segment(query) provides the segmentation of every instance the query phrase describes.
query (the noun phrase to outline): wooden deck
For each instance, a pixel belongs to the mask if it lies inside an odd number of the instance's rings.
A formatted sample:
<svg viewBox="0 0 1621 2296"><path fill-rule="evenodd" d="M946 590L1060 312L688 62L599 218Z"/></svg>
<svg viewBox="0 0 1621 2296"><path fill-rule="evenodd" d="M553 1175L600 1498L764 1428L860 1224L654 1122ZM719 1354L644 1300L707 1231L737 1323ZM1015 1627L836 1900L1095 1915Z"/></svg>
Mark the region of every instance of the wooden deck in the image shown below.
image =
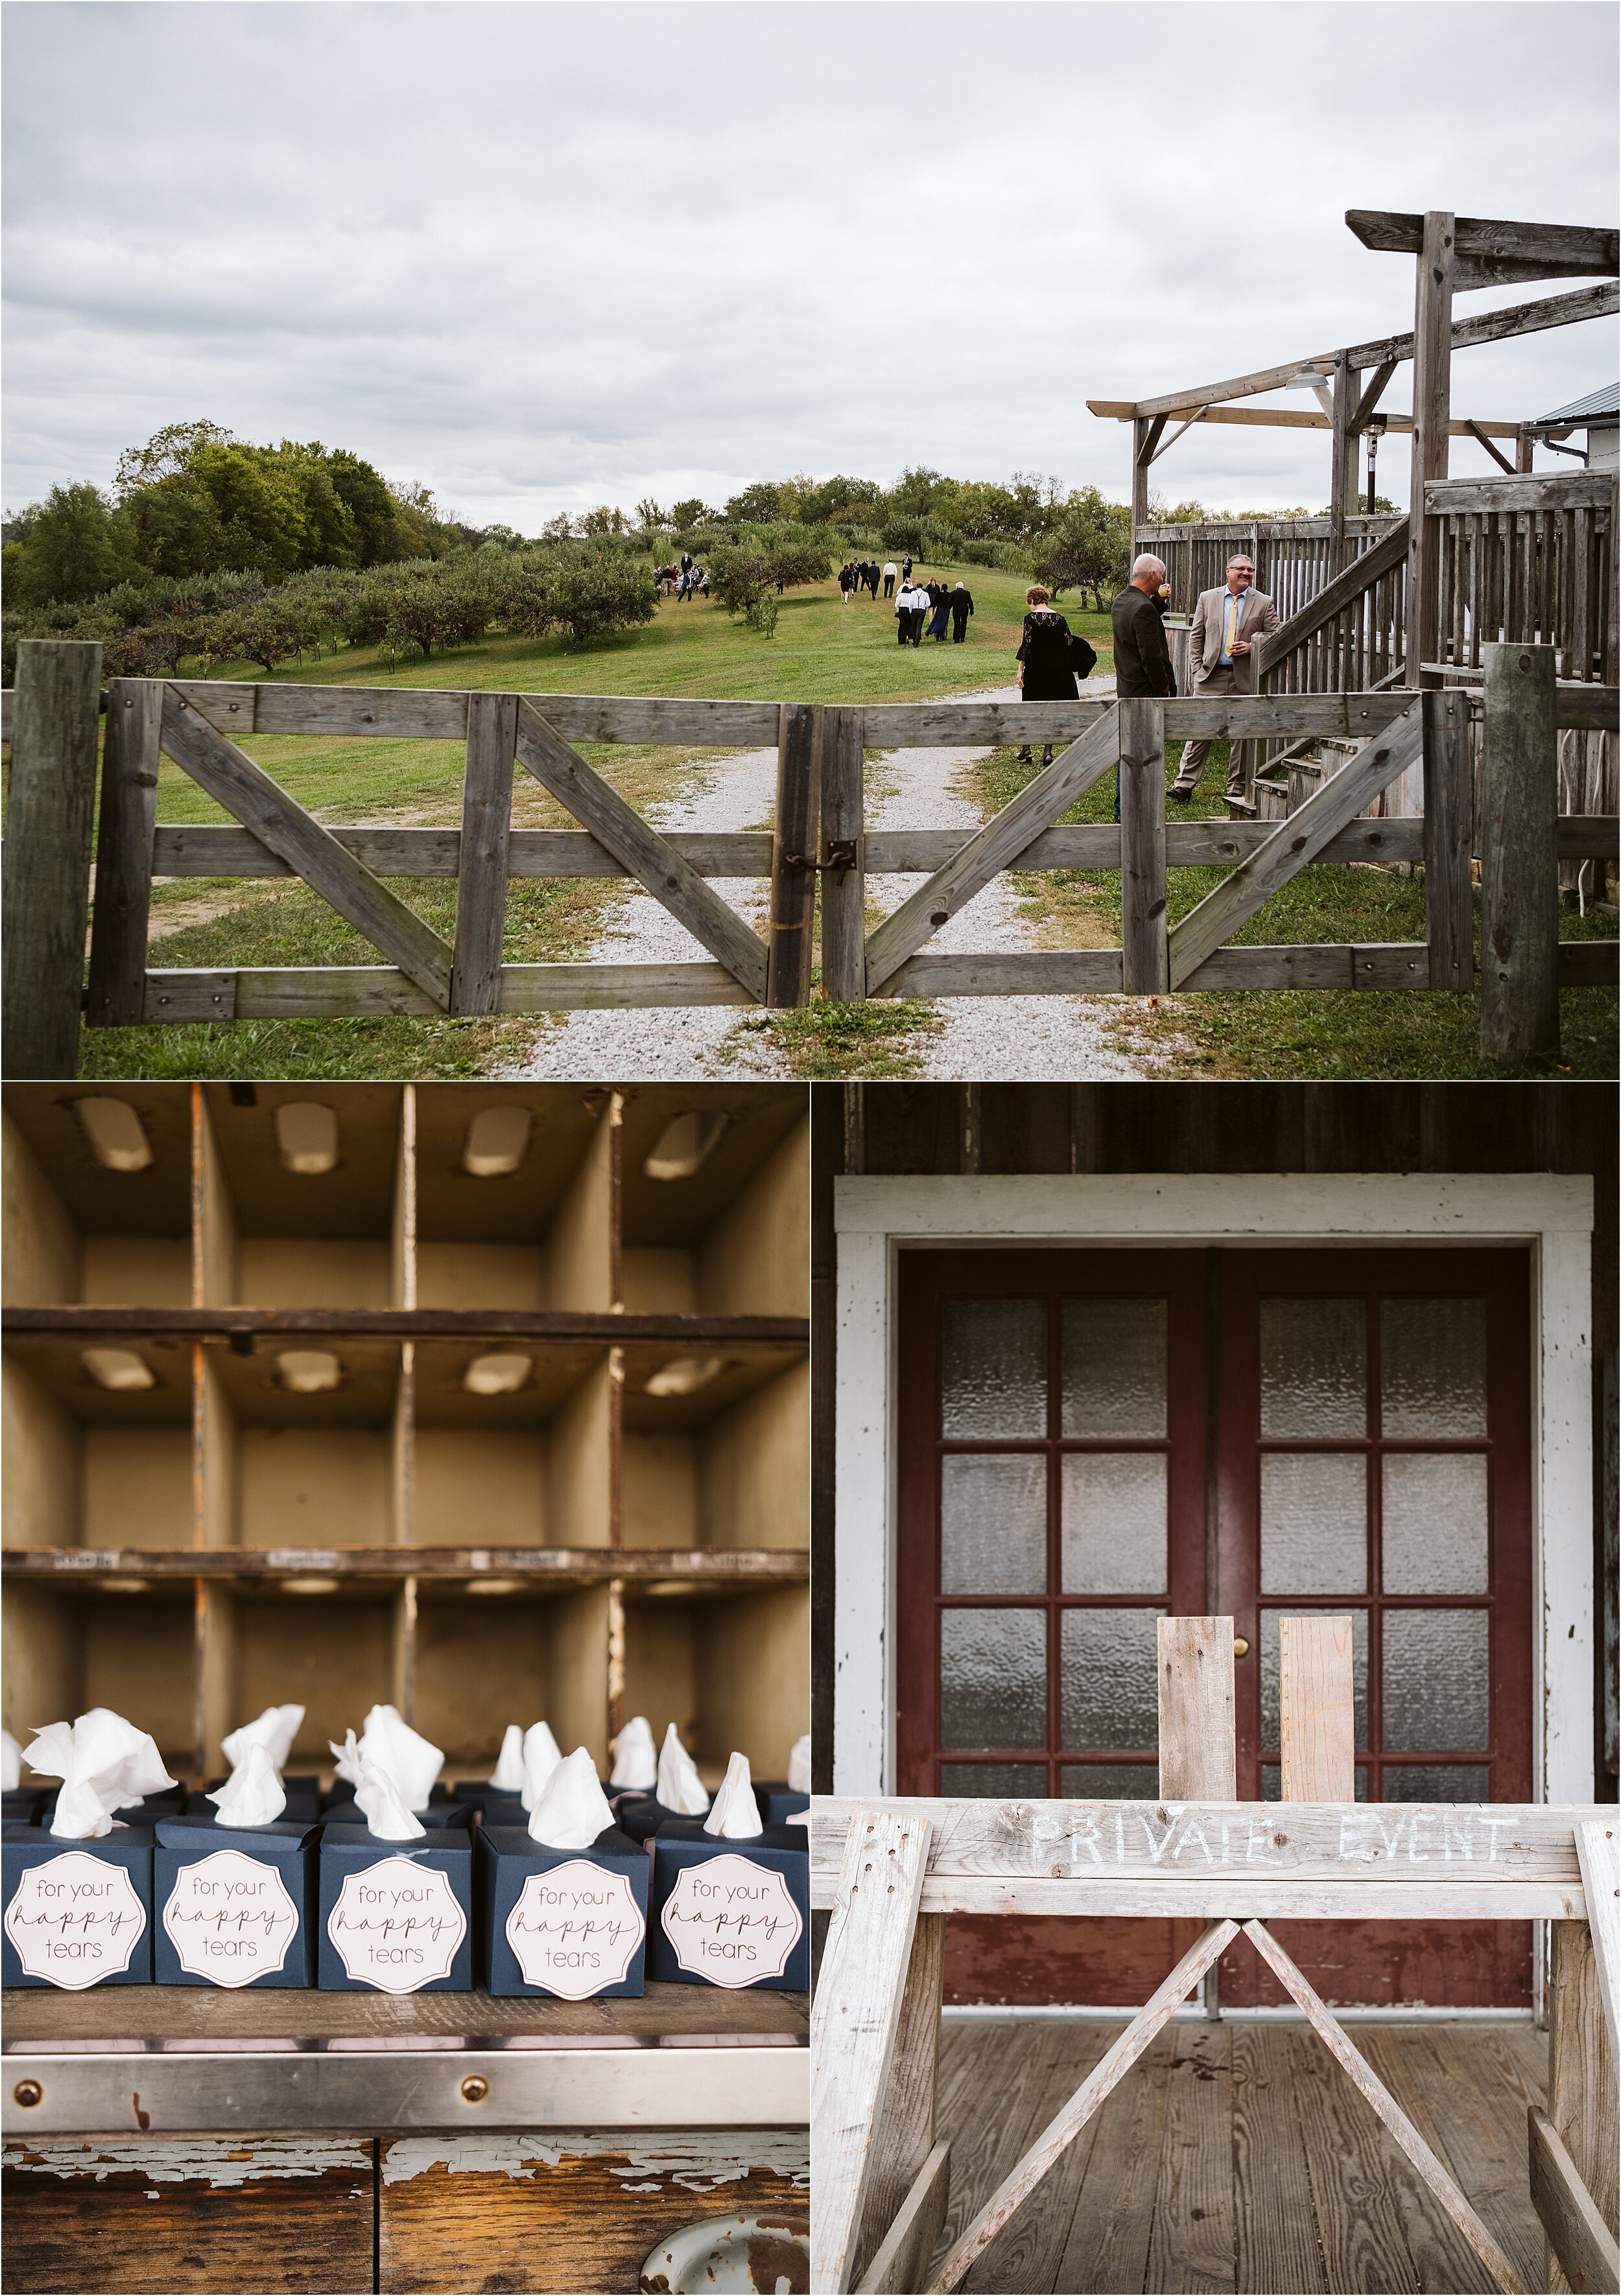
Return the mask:
<svg viewBox="0 0 1621 2296"><path fill-rule="evenodd" d="M1483 2270L1322 2045L1303 2026L1175 2022L1160 2037L964 2283L970 2292L1227 2292L1227 2296L1324 2296L1339 2291L1481 2291ZM1525 2022L1355 2027L1357 2043L1454 2175L1532 2290L1547 2288L1543 2238L1527 2189L1527 2104L1544 2103L1548 2038ZM1120 2030L1113 2021L948 2022L942 2037L937 2130L952 2143L951 2209L937 2261Z"/></svg>

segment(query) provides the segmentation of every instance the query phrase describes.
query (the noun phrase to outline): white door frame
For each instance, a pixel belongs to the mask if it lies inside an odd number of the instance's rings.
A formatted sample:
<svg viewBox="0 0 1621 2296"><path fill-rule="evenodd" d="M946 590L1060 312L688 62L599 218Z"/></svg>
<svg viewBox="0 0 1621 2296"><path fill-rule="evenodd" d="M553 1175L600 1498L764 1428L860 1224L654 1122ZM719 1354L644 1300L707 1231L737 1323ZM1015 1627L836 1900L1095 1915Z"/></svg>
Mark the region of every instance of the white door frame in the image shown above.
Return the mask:
<svg viewBox="0 0 1621 2296"><path fill-rule="evenodd" d="M838 1266L834 1792L878 1795L895 1791L896 1273L905 1248L1051 1244L1158 1248L1215 1243L1322 1246L1527 1244L1531 1250L1533 1596L1539 1629L1534 1636L1534 1796L1577 1804L1593 1799L1593 1650L1591 1255L1593 1184L1586 1175L1288 1174L843 1177L834 1181Z"/></svg>

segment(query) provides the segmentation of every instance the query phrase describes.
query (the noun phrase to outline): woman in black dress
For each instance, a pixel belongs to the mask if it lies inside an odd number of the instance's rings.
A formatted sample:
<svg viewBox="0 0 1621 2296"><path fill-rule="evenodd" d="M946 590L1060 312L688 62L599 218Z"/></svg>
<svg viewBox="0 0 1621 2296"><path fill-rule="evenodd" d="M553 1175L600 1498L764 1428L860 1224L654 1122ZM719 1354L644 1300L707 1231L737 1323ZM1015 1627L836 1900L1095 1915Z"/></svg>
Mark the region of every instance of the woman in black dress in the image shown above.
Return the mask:
<svg viewBox="0 0 1621 2296"><path fill-rule="evenodd" d="M1077 699L1077 688L1070 658L1071 636L1066 619L1051 606L1048 589L1036 584L1027 589L1027 610L1018 656L1020 698L1027 701ZM1044 743L1042 762L1044 767L1052 761L1053 743ZM1033 762L1031 747L1027 743L1017 752L1020 762Z"/></svg>

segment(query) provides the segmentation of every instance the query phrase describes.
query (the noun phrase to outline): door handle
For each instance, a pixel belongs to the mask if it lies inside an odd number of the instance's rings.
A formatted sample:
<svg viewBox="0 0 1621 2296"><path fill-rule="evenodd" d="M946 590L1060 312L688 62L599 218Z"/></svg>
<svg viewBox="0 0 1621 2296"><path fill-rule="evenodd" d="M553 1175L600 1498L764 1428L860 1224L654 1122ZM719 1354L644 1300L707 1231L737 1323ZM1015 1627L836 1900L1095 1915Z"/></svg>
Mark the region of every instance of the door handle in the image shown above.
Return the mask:
<svg viewBox="0 0 1621 2296"><path fill-rule="evenodd" d="M1249 1640L1240 1636L1234 1636L1232 1647L1235 1659L1241 1659L1248 1655L1250 1648Z"/></svg>

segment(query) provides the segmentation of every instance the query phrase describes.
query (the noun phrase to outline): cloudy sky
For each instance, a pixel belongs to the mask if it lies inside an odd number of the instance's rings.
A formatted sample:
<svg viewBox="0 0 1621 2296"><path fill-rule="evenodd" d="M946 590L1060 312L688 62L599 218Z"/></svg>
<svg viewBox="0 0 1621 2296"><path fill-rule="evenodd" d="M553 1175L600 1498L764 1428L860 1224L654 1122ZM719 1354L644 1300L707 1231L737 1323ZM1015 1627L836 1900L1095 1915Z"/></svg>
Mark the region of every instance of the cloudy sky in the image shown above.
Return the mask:
<svg viewBox="0 0 1621 2296"><path fill-rule="evenodd" d="M1412 325L1412 263L1363 251L1342 224L1346 207L1372 206L1599 224L1615 222L1617 15L1611 5L1257 0L1248 5L952 0L607 0L127 4L18 0L5 9L6 504L21 504L60 480L110 481L120 448L171 421L206 416L250 439L310 438L353 447L468 518L533 530L560 509L727 494L752 477L847 471L888 480L909 463L990 479L1023 469L1127 494L1126 430L1087 414L1085 399L1143 397ZM1198 428L1158 467L1166 491L1238 510L1326 499L1327 440L1316 434ZM1454 413L1523 419L1616 377L1615 326L1593 323L1467 354L1454 369ZM1402 450L1392 441L1380 485L1405 501ZM1474 444L1453 447L1456 472L1486 467ZM1468 296L1465 309L1535 291Z"/></svg>

